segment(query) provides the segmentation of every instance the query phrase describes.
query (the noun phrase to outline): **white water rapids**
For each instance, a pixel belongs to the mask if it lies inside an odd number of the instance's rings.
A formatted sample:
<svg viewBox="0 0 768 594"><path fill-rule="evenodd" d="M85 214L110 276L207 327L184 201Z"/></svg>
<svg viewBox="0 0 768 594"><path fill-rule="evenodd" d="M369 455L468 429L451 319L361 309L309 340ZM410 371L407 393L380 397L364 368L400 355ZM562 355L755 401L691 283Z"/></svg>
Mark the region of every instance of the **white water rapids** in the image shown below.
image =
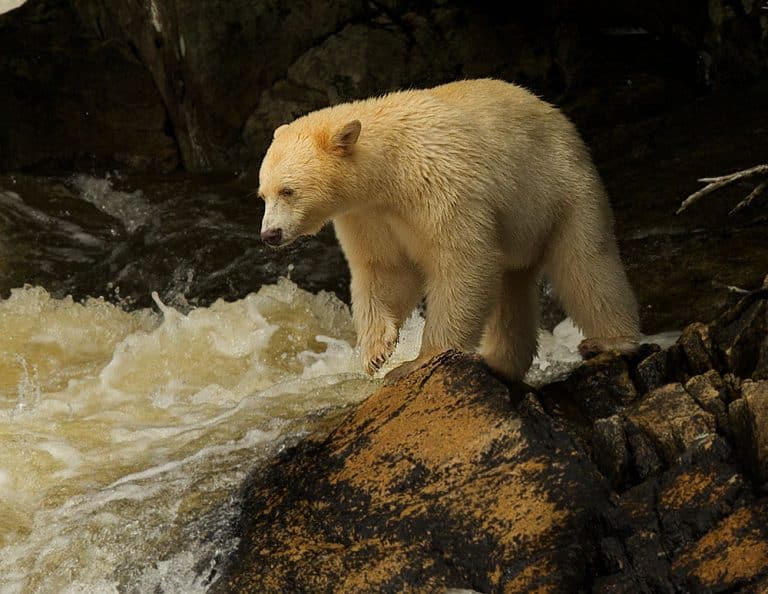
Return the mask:
<svg viewBox="0 0 768 594"><path fill-rule="evenodd" d="M147 591L160 584L164 592L204 590L206 574L197 564L230 545L224 532L233 515L232 498L250 465L312 430L319 417L364 397L375 385L358 371L351 345L352 331L346 307L329 294L312 295L285 281L234 303L219 302L184 315L159 303L162 316L146 310L129 313L98 299L81 304L52 298L41 288L17 289L0 307L0 592L76 592Z"/></svg>
<svg viewBox="0 0 768 594"><path fill-rule="evenodd" d="M0 306L0 593L119 592L205 592L212 568L236 544L230 532L239 486L250 467L313 431L326 416L364 398L379 385L360 372L348 308L329 293L311 294L286 279L234 303L218 302L183 314L157 301L157 309L128 312L97 298L81 303L51 298L41 287L16 289ZM566 320L553 334L542 333L542 357L530 377L540 381L572 364L579 337ZM423 321L416 315L408 323L391 365L416 355Z"/></svg>

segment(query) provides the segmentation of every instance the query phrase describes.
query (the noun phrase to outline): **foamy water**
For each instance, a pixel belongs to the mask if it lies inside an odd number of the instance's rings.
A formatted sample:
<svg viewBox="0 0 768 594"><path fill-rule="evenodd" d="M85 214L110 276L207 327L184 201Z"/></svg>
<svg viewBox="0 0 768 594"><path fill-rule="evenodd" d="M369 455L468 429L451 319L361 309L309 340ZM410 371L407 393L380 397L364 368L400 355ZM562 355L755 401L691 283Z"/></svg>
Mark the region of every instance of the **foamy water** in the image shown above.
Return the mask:
<svg viewBox="0 0 768 594"><path fill-rule="evenodd" d="M166 592L204 591L210 572L206 565L215 563L234 543L227 530L233 514L237 488L249 467L315 429L319 419L366 396L377 384L358 371L351 322L346 306L329 294L312 295L286 280L233 303L221 302L183 314L158 302L159 313L146 310L128 313L99 299L80 304L51 298L42 288L17 289L0 307L0 504L0 592L71 592L150 591L158 585Z"/></svg>
<svg viewBox="0 0 768 594"><path fill-rule="evenodd" d="M72 185L79 191L80 198L92 204L106 214L120 221L128 233L133 233L142 226L147 224L150 219L155 215L155 208L145 199L141 190L136 190L132 192L126 192L115 190L110 177L99 178L79 173L71 178Z"/></svg>
<svg viewBox="0 0 768 594"><path fill-rule="evenodd" d="M229 531L236 513L238 488L250 468L317 429L323 419L368 396L379 384L360 372L349 309L329 293L311 294L286 279L234 303L220 302L183 314L156 299L156 309L128 312L97 298L81 304L52 298L41 287L15 289L9 299L0 302L0 504L0 591L4 593L115 592L204 592L219 562L236 543ZM577 361L578 332L566 321L551 334L542 333L542 353L529 379L536 381L563 372ZM424 320L416 314L407 323L397 351L387 369L416 355Z"/></svg>

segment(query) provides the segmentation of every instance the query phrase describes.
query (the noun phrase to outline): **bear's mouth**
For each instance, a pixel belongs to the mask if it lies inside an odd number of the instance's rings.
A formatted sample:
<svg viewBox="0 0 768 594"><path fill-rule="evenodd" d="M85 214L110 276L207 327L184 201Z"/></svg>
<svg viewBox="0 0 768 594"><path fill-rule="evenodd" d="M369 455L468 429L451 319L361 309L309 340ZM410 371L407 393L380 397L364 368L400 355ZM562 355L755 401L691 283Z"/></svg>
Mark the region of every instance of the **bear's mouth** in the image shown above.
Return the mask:
<svg viewBox="0 0 768 594"><path fill-rule="evenodd" d="M284 234L279 241L268 241L262 238L262 243L268 247L273 250L279 250L288 246L294 243L298 239L305 236L301 235L285 236Z"/></svg>

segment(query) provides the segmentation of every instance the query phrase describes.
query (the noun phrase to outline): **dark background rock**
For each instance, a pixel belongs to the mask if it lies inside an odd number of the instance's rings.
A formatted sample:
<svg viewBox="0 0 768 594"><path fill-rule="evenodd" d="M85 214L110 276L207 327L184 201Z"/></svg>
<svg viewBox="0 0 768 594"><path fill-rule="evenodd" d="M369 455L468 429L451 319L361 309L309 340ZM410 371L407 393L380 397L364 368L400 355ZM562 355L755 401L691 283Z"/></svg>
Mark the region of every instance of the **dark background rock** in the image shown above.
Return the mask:
<svg viewBox="0 0 768 594"><path fill-rule="evenodd" d="M77 10L67 1L36 0L0 17L0 171L25 169L32 166L48 169L90 169L96 165L155 171L168 171L179 166L179 154L166 115L166 109L144 64L132 54L128 45L115 40L107 40L82 24Z"/></svg>
<svg viewBox="0 0 768 594"><path fill-rule="evenodd" d="M687 0L620 3L598 2L576 3L565 0L511 6L489 3L421 1L371 2L340 0L332 3L223 0L205 2L101 0L30 0L25 6L0 17L4 49L0 72L46 91L48 103L66 119L76 115L62 100L92 82L56 72L61 65L78 72L93 71L99 63L109 72L140 70L123 79L89 88L93 97L108 103L126 105L126 89L157 109L158 94L165 111L161 126L177 144L184 167L190 170L234 170L258 162L276 126L314 108L413 85L426 86L458 78L494 76L516 81L561 104L584 130L609 129L662 113L710 89L760 80L768 70L765 12L758 1L714 0L708 3ZM0 160L0 169L39 163L33 153ZM118 147L105 144L92 151L96 162L113 159ZM27 47L35 68L14 59L18 46ZM26 91L17 86L1 92L6 102ZM105 120L130 122L128 114L116 113ZM145 121L143 110L134 103L134 120ZM26 121L23 102L18 119ZM64 66L65 57L76 58Z"/></svg>

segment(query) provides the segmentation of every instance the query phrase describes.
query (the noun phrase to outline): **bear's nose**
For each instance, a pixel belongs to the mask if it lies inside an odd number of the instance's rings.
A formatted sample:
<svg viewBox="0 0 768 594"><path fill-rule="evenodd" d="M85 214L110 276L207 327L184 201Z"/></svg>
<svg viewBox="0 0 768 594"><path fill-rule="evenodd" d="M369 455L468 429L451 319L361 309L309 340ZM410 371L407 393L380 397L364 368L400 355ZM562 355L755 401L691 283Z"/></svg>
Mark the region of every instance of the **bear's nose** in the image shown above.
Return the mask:
<svg viewBox="0 0 768 594"><path fill-rule="evenodd" d="M279 246L282 240L282 228L272 228L266 230L261 233L261 237L262 241L268 245L273 246Z"/></svg>

